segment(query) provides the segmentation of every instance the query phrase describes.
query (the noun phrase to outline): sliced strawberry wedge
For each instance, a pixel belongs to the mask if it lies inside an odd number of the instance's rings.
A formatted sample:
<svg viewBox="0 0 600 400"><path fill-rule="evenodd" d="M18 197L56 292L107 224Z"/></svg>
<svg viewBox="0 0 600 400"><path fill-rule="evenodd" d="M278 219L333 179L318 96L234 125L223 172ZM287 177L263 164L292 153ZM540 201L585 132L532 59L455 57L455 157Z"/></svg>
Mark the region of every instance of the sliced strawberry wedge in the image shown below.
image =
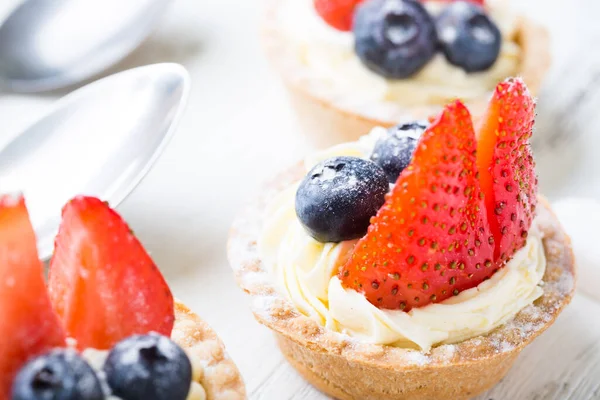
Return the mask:
<svg viewBox="0 0 600 400"><path fill-rule="evenodd" d="M495 269L493 261L493 239L487 223L483 198L477 177L475 152L476 142L470 114L462 103L457 102L446 107L442 114L424 133L415 151L412 162L402 173L383 206L372 220L367 235L358 242L349 261L340 271L340 278L345 286L363 293L370 302L380 308L408 310L435 302L439 302L468 288L474 287L493 274Z"/></svg>
<svg viewBox="0 0 600 400"><path fill-rule="evenodd" d="M109 349L117 342L134 334L143 334L153 331L170 336L174 321L174 303L172 295L162 275L140 243L120 216L101 200L90 197L76 197L65 206L62 214L63 218L55 244L55 251L50 265L49 280L50 295L55 308L63 320L69 336L77 340L79 348Z"/></svg>
<svg viewBox="0 0 600 400"><path fill-rule="evenodd" d="M509 79L497 86L478 132L478 156L477 161L481 176L481 187L485 194L486 204L490 226L496 239L495 258L499 263L510 259L516 251L524 246L535 212L537 201L537 181L534 162L529 144L534 121L534 101L522 79Z"/></svg>
<svg viewBox="0 0 600 400"><path fill-rule="evenodd" d="M10 399L10 392L13 378L26 361L55 347L65 346L65 334L58 317L53 310L45 286L42 265L38 257L35 236L23 198L15 198L3 195L0 199L0 334L2 338L0 342L0 399L6 400Z"/></svg>

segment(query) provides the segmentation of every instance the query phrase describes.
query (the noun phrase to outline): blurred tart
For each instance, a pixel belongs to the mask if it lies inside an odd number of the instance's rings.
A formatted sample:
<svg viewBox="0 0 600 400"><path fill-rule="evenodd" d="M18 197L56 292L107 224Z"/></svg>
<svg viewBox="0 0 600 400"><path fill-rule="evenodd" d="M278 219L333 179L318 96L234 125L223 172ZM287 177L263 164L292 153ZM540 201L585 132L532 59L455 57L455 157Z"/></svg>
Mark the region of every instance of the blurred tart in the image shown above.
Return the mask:
<svg viewBox="0 0 600 400"><path fill-rule="evenodd" d="M44 281L42 265L38 257L35 237L23 197L3 196L0 200L0 305L3 339L0 345L0 400L62 399L83 400L163 400L246 399L245 388L237 368L227 355L223 344L211 328L183 304L174 300L170 290L158 269L123 220L101 200L89 197L76 197L65 206L53 256L50 263L48 287Z"/></svg>
<svg viewBox="0 0 600 400"><path fill-rule="evenodd" d="M481 116L496 84L509 76L521 76L535 95L550 64L548 35L545 29L530 19L516 13L505 0L471 1L356 0L268 0L263 25L263 36L267 56L283 78L303 130L319 148L356 139L376 126L392 127L407 115L417 118L427 118L438 113L445 104L457 98L466 103L475 119Z"/></svg>
<svg viewBox="0 0 600 400"><path fill-rule="evenodd" d="M459 101L448 105L432 123L416 121L388 129L378 128L356 142L336 146L279 175L233 225L229 243L229 257L240 287L252 296L252 309L257 320L274 331L283 356L314 386L337 399L469 399L492 387L507 373L521 351L551 325L573 296L575 268L570 242L545 199L538 197L534 163L529 146L534 116L534 101L521 79L510 79L497 86L476 138L468 109Z"/></svg>

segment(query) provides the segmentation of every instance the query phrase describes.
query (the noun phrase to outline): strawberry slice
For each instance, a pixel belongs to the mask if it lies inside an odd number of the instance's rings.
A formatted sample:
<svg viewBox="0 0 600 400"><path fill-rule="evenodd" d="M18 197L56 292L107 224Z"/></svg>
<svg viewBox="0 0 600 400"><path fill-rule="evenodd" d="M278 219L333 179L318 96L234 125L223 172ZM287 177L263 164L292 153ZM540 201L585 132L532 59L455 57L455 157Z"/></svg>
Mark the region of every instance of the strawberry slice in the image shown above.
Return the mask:
<svg viewBox="0 0 600 400"><path fill-rule="evenodd" d="M49 280L50 295L55 308L62 319L70 337L76 338L79 348L109 349L117 342L134 334L144 334L154 331L167 336L171 334L174 321L174 303L172 295L161 273L122 218L106 204L97 198L79 196L73 199L63 208L61 225L55 243L55 251L50 265Z"/></svg>
<svg viewBox="0 0 600 400"><path fill-rule="evenodd" d="M58 317L53 310L47 293L43 275L43 268L38 256L35 237L23 197L2 196L0 201L0 333L3 337L0 341L0 399L9 400L12 381L17 372L28 359L38 356L55 347L65 346L65 334Z"/></svg>
<svg viewBox="0 0 600 400"><path fill-rule="evenodd" d="M534 122L534 101L523 81L519 79L508 79L497 86L486 114L478 131L478 155L477 162L481 176L480 181L485 197L489 223L496 241L495 252L495 259L503 262L511 258L516 251L525 245L527 234L534 217L537 200L537 181L534 162L529 144Z"/></svg>
<svg viewBox="0 0 600 400"><path fill-rule="evenodd" d="M334 28L343 31L350 31L352 28L352 24L354 12L357 5L365 0L314 0L314 5L315 9L325 22Z"/></svg>
<svg viewBox="0 0 600 400"><path fill-rule="evenodd" d="M456 102L445 108L441 115L424 133L415 151L412 162L401 174L393 190L378 213L372 220L367 235L358 242L349 261L341 269L340 278L345 286L363 293L370 302L380 308L407 310L443 300L464 290L475 286L493 274L495 269L493 261L493 239L487 223L483 198L477 177L475 152L476 142L470 114L462 103Z"/></svg>

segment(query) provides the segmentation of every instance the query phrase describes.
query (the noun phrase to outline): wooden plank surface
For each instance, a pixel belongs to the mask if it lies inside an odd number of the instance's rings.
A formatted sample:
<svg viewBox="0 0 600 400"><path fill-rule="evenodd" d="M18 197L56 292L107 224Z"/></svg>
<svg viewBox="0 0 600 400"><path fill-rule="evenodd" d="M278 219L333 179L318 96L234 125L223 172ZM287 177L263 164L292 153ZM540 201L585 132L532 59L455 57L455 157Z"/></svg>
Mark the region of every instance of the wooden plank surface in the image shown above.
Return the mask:
<svg viewBox="0 0 600 400"><path fill-rule="evenodd" d="M118 210L125 216L165 273L176 294L211 324L220 334L244 376L252 400L318 400L326 398L304 382L282 358L269 331L256 323L250 313L247 299L235 285L225 257L225 243L230 223L238 209L256 190L263 179L304 155L308 148L298 131L280 84L263 59L256 33L259 14L258 0L175 0L171 9L155 33L138 51L110 72L150 63L166 61L180 62L189 69L194 83L189 106L176 136L154 170ZM600 55L594 53L600 43L600 30L597 20L600 4L597 0L529 0L518 4L552 29L554 61L539 102L539 117L535 144L543 191L555 199L567 195L582 195L600 198L600 159L597 155L600 142ZM478 400L577 400L600 399L600 304L578 295L573 303L550 330L525 350L505 380ZM41 95L0 94L0 145L44 112L64 91ZM0 18L18 1L0 1Z"/></svg>

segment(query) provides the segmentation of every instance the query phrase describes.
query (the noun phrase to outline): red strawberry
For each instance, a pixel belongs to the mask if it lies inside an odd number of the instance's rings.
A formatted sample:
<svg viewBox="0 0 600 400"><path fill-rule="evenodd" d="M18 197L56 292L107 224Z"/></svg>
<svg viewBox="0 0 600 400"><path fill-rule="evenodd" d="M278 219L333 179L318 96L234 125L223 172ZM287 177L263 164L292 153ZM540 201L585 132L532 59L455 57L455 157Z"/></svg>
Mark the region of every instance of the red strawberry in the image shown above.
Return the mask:
<svg viewBox="0 0 600 400"><path fill-rule="evenodd" d="M35 234L31 225L23 198L0 197L0 333L3 337L0 341L0 400L9 400L12 381L17 372L28 359L39 355L55 347L65 346L65 334L58 317L53 310L45 286L42 265L38 257Z"/></svg>
<svg viewBox="0 0 600 400"><path fill-rule="evenodd" d="M69 335L77 340L79 348L109 349L118 341L134 334L143 334L153 331L170 336L174 321L174 303L172 295L162 275L142 246L119 215L99 199L90 197L76 197L65 206L62 213L62 222L55 243L55 252L50 264L49 281L50 295L55 308L63 320Z"/></svg>
<svg viewBox="0 0 600 400"><path fill-rule="evenodd" d="M342 31L350 31L352 28L352 23L355 7L365 0L314 0L314 6L318 14L331 26Z"/></svg>
<svg viewBox="0 0 600 400"><path fill-rule="evenodd" d="M477 164L481 175L480 181L485 197L489 223L496 240L495 259L502 262L512 257L516 250L524 246L529 228L534 217L537 200L537 179L535 173L535 165L530 149L529 142L534 121L534 102L522 79L509 79L497 86L486 115L479 129Z"/></svg>
<svg viewBox="0 0 600 400"><path fill-rule="evenodd" d="M340 272L340 278L346 287L362 292L371 303L382 308L407 310L443 300L464 290L475 286L494 273L493 240L487 223L483 199L476 173L476 142L470 115L463 103L457 102L446 107L442 114L424 133L415 151L412 162L402 173L383 207L372 220L367 235L358 242L350 259Z"/></svg>

